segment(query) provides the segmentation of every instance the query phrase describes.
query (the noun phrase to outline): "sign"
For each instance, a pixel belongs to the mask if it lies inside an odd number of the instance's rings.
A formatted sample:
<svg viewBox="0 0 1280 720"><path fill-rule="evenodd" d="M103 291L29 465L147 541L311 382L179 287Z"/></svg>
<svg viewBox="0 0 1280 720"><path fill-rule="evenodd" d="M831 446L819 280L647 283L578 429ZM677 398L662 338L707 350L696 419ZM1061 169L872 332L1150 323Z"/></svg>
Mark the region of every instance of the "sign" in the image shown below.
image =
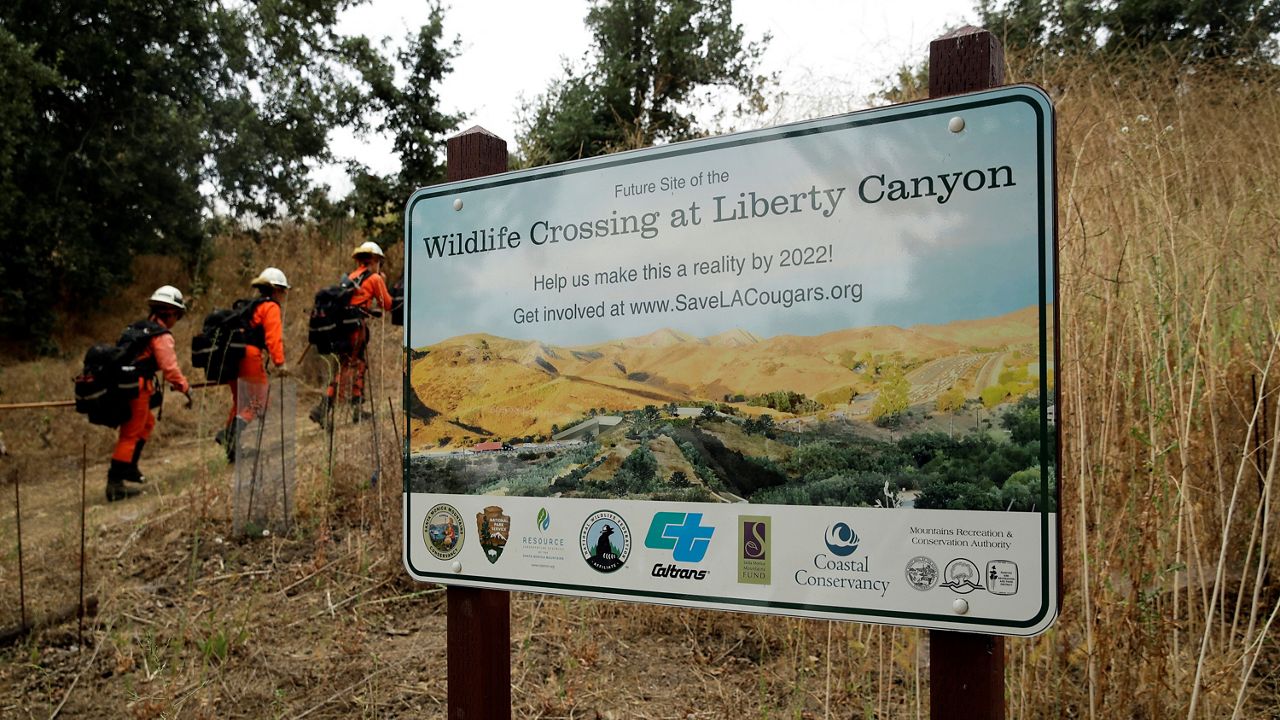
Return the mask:
<svg viewBox="0 0 1280 720"><path fill-rule="evenodd" d="M1014 635L1034 635L1049 627L1057 613L1058 539L1055 406L1056 310L1053 111L1049 99L1035 87L1011 87L425 188L412 195L406 212L405 565L416 579L451 584Z"/></svg>

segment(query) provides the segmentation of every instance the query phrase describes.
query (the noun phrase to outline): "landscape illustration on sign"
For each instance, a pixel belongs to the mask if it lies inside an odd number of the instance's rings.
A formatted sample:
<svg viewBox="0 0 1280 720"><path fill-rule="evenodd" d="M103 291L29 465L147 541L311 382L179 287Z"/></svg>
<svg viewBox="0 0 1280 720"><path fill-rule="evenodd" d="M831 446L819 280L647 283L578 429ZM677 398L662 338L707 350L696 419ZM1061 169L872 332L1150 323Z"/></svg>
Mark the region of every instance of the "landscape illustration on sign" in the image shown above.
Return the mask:
<svg viewBox="0 0 1280 720"><path fill-rule="evenodd" d="M410 492L528 496L595 497L688 501L1035 511L1044 509L1040 489L1041 372L1037 306L999 316L934 325L855 328L806 337L791 335L763 338L739 329L699 338L669 328L642 336L568 347L474 333L410 351Z"/></svg>
<svg viewBox="0 0 1280 720"><path fill-rule="evenodd" d="M406 422L408 446L406 490L414 493L861 507L1054 512L1054 311L1042 149L1043 115L1020 96L967 107L963 134L952 131L943 113L863 126L857 118L798 126L797 130L673 148L648 162L604 161L542 175L532 172L497 183L422 190L410 204Z"/></svg>

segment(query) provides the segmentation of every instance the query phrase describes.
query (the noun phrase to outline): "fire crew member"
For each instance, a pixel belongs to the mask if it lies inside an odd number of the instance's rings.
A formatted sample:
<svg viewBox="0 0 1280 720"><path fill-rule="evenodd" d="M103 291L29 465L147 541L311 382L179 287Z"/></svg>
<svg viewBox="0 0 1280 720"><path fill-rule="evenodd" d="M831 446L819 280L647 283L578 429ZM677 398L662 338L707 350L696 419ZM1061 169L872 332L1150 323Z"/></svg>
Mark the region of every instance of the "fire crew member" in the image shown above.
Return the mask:
<svg viewBox="0 0 1280 720"><path fill-rule="evenodd" d="M139 459L155 425L155 417L151 414L152 399L156 392L155 372L159 371L172 389L184 394L190 407L190 385L177 364L174 339L169 330L183 317L186 309L182 293L175 287L167 285L157 289L149 299L149 314L144 332L152 333L136 363L142 369L137 397L130 401L131 409L129 420L119 427L118 438L113 451L107 480L106 499L111 502L137 495L142 491L137 488L126 486L124 482L143 483L145 478L138 468ZM130 328L143 327L139 323ZM162 394L155 398L161 401Z"/></svg>
<svg viewBox="0 0 1280 720"><path fill-rule="evenodd" d="M362 414L361 408L367 364L366 354L369 340L369 332L363 320L352 332L350 339L350 351L339 356L339 370L327 389L326 396L309 413L310 420L323 425L331 405L345 395L349 397L353 412L353 422L359 422ZM379 317L383 311L392 308L392 299L381 271L381 266L385 256L380 246L373 242L364 242L353 251L352 256L359 266L347 275L357 285L349 304L365 317Z"/></svg>
<svg viewBox="0 0 1280 720"><path fill-rule="evenodd" d="M249 319L245 352L239 366L237 381L230 383L232 402L225 431L219 434L218 441L224 443L228 460L234 461L237 438L241 430L251 421L266 412L268 397L267 358L277 375L287 376L289 372L286 362L283 341L282 306L290 287L283 272L276 267L268 267L250 284L260 292Z"/></svg>

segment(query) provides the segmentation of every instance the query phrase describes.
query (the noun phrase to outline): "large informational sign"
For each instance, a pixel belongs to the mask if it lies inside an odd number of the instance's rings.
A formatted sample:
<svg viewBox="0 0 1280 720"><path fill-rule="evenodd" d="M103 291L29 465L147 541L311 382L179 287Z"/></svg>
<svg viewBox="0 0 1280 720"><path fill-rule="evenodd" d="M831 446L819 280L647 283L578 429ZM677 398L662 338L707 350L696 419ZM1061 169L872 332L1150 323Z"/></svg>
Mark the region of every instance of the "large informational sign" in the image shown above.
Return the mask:
<svg viewBox="0 0 1280 720"><path fill-rule="evenodd" d="M1016 86L424 188L407 203L405 565L416 579L459 585L1015 635L1041 633L1056 617L1058 588L1054 139L1052 103L1038 88Z"/></svg>

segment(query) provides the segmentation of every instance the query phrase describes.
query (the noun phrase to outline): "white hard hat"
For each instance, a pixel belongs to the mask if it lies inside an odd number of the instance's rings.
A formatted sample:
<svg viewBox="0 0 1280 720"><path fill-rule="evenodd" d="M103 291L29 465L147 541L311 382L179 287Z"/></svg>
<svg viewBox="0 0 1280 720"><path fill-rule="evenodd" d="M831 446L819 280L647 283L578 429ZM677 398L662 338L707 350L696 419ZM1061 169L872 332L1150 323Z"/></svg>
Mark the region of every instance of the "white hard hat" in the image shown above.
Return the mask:
<svg viewBox="0 0 1280 720"><path fill-rule="evenodd" d="M357 247L352 253L352 258L362 254L368 254L375 255L382 258L385 258L385 254L378 244L371 241L366 241Z"/></svg>
<svg viewBox="0 0 1280 720"><path fill-rule="evenodd" d="M262 271L258 277L251 281L251 286L255 286L268 285L288 289L291 287L288 283L285 275L280 269L273 267L267 267Z"/></svg>
<svg viewBox="0 0 1280 720"><path fill-rule="evenodd" d="M184 303L184 298L180 290L175 287L169 285L165 285L155 290L148 302L154 304L161 304L171 306L179 309L185 311L186 307Z"/></svg>

